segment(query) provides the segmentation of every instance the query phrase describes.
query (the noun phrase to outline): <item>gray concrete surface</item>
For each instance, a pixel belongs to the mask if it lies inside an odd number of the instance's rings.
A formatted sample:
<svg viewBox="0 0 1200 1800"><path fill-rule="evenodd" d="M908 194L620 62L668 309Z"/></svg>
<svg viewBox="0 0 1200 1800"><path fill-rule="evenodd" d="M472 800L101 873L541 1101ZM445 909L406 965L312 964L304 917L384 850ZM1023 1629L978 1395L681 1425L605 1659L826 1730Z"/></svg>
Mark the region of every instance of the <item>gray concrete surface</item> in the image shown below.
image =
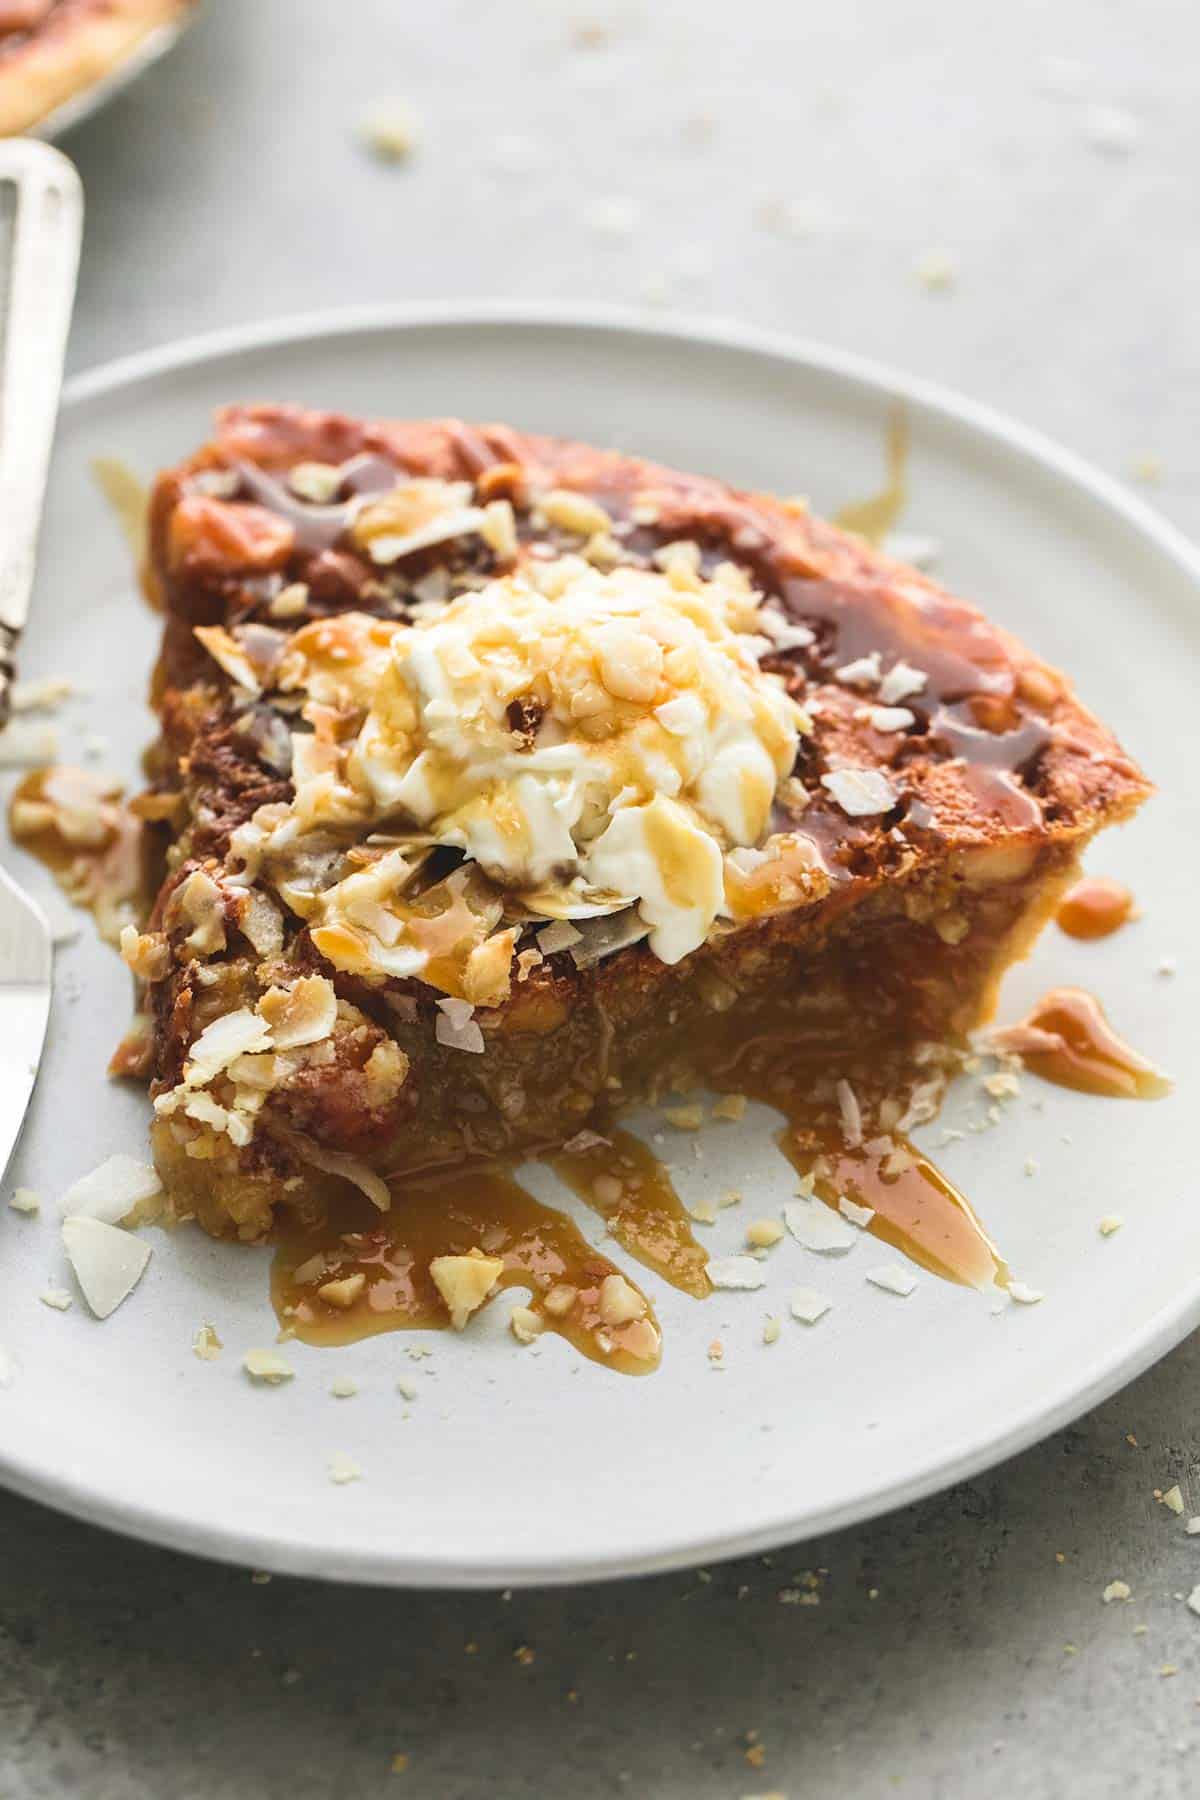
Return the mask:
<svg viewBox="0 0 1200 1800"><path fill-rule="evenodd" d="M1178 2L865 0L823 8L709 0L393 4L386 0L215 0L169 62L69 141L88 184L89 220L73 366L218 325L351 301L494 294L654 301L824 337L962 387L1048 430L1119 474L1147 455L1162 459L1155 499L1184 529L1200 532L1200 453L1194 428L1200 360L1196 13ZM428 1800L627 1795L700 1800L842 1791L852 1796L1176 1796L1200 1791L1200 1623L1183 1601L1200 1576L1200 1545L1152 1494L1181 1481L1189 1512L1200 1511L1195 1405L1200 1349L1190 1343L1090 1418L990 1475L880 1522L762 1561L598 1589L479 1597L372 1593L250 1577L108 1537L11 1498L0 1498L0 1794L7 1800L299 1800L396 1792ZM365 106L393 94L422 114L421 148L403 167L371 161L355 136ZM932 247L956 253L957 285L932 294L913 276L914 259ZM1131 147L1092 142L1120 133L1088 108L1116 106L1137 121ZM778 1592L820 1569L818 1607L781 1605ZM1114 1576L1131 1584L1132 1602L1101 1603ZM578 42L587 25L609 28L599 48Z"/></svg>

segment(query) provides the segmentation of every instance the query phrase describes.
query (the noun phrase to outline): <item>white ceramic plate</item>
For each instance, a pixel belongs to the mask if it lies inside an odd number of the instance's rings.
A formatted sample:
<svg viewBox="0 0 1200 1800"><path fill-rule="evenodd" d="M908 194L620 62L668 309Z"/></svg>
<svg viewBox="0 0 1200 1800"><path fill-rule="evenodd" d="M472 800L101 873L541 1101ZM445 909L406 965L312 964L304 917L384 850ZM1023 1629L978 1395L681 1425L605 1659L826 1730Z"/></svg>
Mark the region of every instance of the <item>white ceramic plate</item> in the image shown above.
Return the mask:
<svg viewBox="0 0 1200 1800"><path fill-rule="evenodd" d="M506 1333L503 1301L460 1336L432 1334L430 1359L410 1361L411 1336L390 1334L338 1352L288 1345L296 1380L274 1391L250 1386L240 1356L273 1338L265 1252L212 1244L198 1232L152 1233L155 1254L141 1288L107 1324L40 1305L39 1289L65 1278L52 1203L37 1221L0 1209L0 1332L16 1370L0 1401L0 1476L15 1488L86 1518L172 1545L275 1570L398 1584L478 1585L564 1581L669 1567L767 1547L894 1507L1009 1455L1092 1405L1169 1348L1200 1320L1200 1234L1190 1125L1200 992L1193 946L1198 848L1195 782L1200 643L1196 554L1124 491L1034 435L922 384L827 350L709 329L671 330L622 315L493 306L350 316L222 337L134 359L74 383L63 414L25 673L80 675L90 691L63 715L67 752L96 731L111 741L103 760L132 779L152 722L142 698L159 628L135 593L124 544L88 473L93 455L119 455L147 474L198 443L218 402L272 397L373 413L503 418L811 498L824 511L878 484L885 412L902 397L913 422L910 528L941 539L944 577L1070 672L1163 785L1142 820L1098 845L1092 865L1131 881L1146 917L1105 944L1079 945L1053 929L1005 988L1003 1016L1014 1017L1044 985L1071 980L1096 989L1131 1040L1177 1075L1179 1096L1154 1105L1107 1103L1028 1081L1000 1124L937 1152L976 1203L1021 1279L1046 1291L1045 1303L994 1317L980 1298L926 1276L906 1301L867 1285L864 1270L893 1258L870 1237L837 1262L784 1242L771 1256L767 1288L695 1303L647 1277L666 1332L665 1363L651 1380L624 1379L580 1359L558 1338L521 1350ZM102 1067L129 1005L125 972L86 927L60 956L48 1052L22 1147L10 1177L52 1196L115 1149L144 1152L147 1105L135 1091L106 1085ZM747 1217L774 1211L794 1190L761 1108L743 1122L671 1145L685 1197L736 1184L748 1197L709 1234L714 1250L737 1249ZM815 1329L786 1318L788 1291L801 1281L829 1292L835 1306ZM200 1321L212 1320L227 1348L219 1362L199 1362L189 1348ZM325 1467L338 1450L360 1462L363 1480L338 1488ZM929 1135L982 1109L965 1087ZM46 889L40 869L5 849L33 890ZM766 1313L785 1315L779 1343L760 1342ZM334 1375L352 1375L357 1398L330 1397ZM1126 1225L1105 1241L1097 1221L1116 1211ZM726 1369L712 1370L705 1349L722 1337ZM401 1375L421 1389L410 1404L395 1391ZM1178 955L1174 979L1155 970Z"/></svg>

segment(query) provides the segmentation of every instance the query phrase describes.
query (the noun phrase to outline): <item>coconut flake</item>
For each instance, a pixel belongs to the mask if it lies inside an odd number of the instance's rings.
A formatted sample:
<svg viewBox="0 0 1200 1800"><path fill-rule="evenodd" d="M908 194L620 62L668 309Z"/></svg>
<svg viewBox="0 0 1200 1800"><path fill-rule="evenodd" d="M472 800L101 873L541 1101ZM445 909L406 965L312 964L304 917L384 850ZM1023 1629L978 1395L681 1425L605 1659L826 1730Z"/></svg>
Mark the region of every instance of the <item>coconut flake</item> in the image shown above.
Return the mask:
<svg viewBox="0 0 1200 1800"><path fill-rule="evenodd" d="M883 1290L901 1297L909 1297L918 1285L916 1279L903 1267L897 1264L889 1264L866 1271L865 1277L867 1281Z"/></svg>
<svg viewBox="0 0 1200 1800"><path fill-rule="evenodd" d="M868 1226L875 1216L875 1209L854 1202L847 1195L841 1195L838 1201L838 1209L841 1215L852 1223L864 1229Z"/></svg>
<svg viewBox="0 0 1200 1800"><path fill-rule="evenodd" d="M232 680L254 697L260 697L262 690L258 677L244 649L223 626L195 626L194 635L209 654Z"/></svg>
<svg viewBox="0 0 1200 1800"><path fill-rule="evenodd" d="M821 1200L806 1196L783 1206L783 1217L791 1235L807 1249L819 1253L843 1253L853 1247L858 1235L828 1207Z"/></svg>
<svg viewBox="0 0 1200 1800"><path fill-rule="evenodd" d="M853 767L834 770L820 777L822 784L845 813L852 817L863 817L885 813L895 805L897 796L885 776L879 770Z"/></svg>
<svg viewBox="0 0 1200 1800"><path fill-rule="evenodd" d="M59 753L59 736L52 726L14 719L0 733L0 770L34 768L55 763Z"/></svg>
<svg viewBox="0 0 1200 1800"><path fill-rule="evenodd" d="M538 934L537 945L543 956L566 950L580 941L582 934L578 928L568 920L558 920L543 928Z"/></svg>
<svg viewBox="0 0 1200 1800"><path fill-rule="evenodd" d="M391 1203L390 1192L384 1180L362 1160L348 1153L332 1151L320 1148L303 1135L284 1131L276 1125L274 1130L302 1160L321 1170L346 1180L356 1187L381 1211L389 1211Z"/></svg>
<svg viewBox="0 0 1200 1800"><path fill-rule="evenodd" d="M294 1370L274 1351L266 1349L251 1349L243 1356L243 1368L252 1381L278 1385L294 1377Z"/></svg>
<svg viewBox="0 0 1200 1800"><path fill-rule="evenodd" d="M359 1464L345 1453L335 1452L328 1460L328 1472L330 1480L337 1485L345 1485L362 1478L362 1470Z"/></svg>
<svg viewBox="0 0 1200 1800"><path fill-rule="evenodd" d="M855 1148L862 1144L863 1136L861 1108L851 1084L843 1077L836 1082L836 1092L840 1114L843 1138L848 1147Z"/></svg>
<svg viewBox="0 0 1200 1800"><path fill-rule="evenodd" d="M868 723L874 731L885 734L900 732L915 724L915 716L911 710L902 706L890 707L877 705L864 708L856 716Z"/></svg>
<svg viewBox="0 0 1200 1800"><path fill-rule="evenodd" d="M764 1285L766 1277L763 1267L755 1258L747 1255L733 1255L728 1257L708 1260L706 1271L713 1288L735 1290L754 1290Z"/></svg>
<svg viewBox="0 0 1200 1800"><path fill-rule="evenodd" d="M158 1174L154 1168L125 1153L117 1153L89 1173L76 1180L61 1198L58 1209L64 1218L90 1218L111 1226L117 1225L137 1209L158 1198L162 1191Z"/></svg>
<svg viewBox="0 0 1200 1800"><path fill-rule="evenodd" d="M1043 1292L1020 1282L1013 1281L1008 1284L1008 1291L1012 1300L1020 1304L1029 1305L1040 1303L1044 1297Z"/></svg>
<svg viewBox="0 0 1200 1800"><path fill-rule="evenodd" d="M474 1006L464 999L446 998L438 1001L439 1012L435 1022L435 1040L446 1047L475 1054L482 1054L486 1048L481 1028L474 1017Z"/></svg>
<svg viewBox="0 0 1200 1800"><path fill-rule="evenodd" d="M790 1309L794 1318L808 1325L816 1324L830 1309L833 1301L819 1291L807 1286L799 1286L793 1292L790 1303Z"/></svg>
<svg viewBox="0 0 1200 1800"><path fill-rule="evenodd" d="M277 1049L290 1049L318 1042L331 1035L337 1018L337 999L332 983L322 975L300 977L290 989L272 988L260 999L258 1012L270 1028L270 1044Z"/></svg>
<svg viewBox="0 0 1200 1800"><path fill-rule="evenodd" d="M66 1254L90 1309L100 1319L107 1318L129 1295L142 1277L151 1255L151 1246L95 1216L66 1217L62 1226L62 1237Z"/></svg>
<svg viewBox="0 0 1200 1800"><path fill-rule="evenodd" d="M880 653L876 650L871 653L853 660L835 670L835 679L845 685L864 687L876 685L881 679Z"/></svg>
<svg viewBox="0 0 1200 1800"><path fill-rule="evenodd" d="M927 683L927 673L902 660L892 666L883 676L879 684L878 699L884 705L894 705L923 691Z"/></svg>
<svg viewBox="0 0 1200 1800"><path fill-rule="evenodd" d="M247 1007L220 1016L211 1022L193 1043L188 1056L184 1085L195 1086L204 1085L241 1055L266 1050L272 1047L272 1036L266 1020Z"/></svg>

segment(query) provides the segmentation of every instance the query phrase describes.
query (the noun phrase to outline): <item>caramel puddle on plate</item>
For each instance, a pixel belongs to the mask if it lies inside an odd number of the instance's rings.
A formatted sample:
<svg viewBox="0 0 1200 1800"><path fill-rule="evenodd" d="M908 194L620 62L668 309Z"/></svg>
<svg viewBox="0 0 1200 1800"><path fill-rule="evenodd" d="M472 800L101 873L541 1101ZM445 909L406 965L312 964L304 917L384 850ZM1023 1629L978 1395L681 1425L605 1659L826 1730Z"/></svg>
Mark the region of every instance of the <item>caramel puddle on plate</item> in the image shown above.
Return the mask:
<svg viewBox="0 0 1200 1800"><path fill-rule="evenodd" d="M832 522L842 529L860 536L873 546L878 547L900 518L908 498L907 470L909 455L909 432L907 414L901 405L890 412L886 435L886 484L880 491L860 501L848 503L833 513Z"/></svg>
<svg viewBox="0 0 1200 1800"><path fill-rule="evenodd" d="M608 1127L599 1141L583 1149L558 1151L545 1160L585 1203L605 1217L611 1235L634 1257L682 1291L699 1298L711 1291L705 1271L709 1253L695 1241L687 1215L663 1164L643 1141L623 1130Z"/></svg>
<svg viewBox="0 0 1200 1800"><path fill-rule="evenodd" d="M49 869L68 899L93 915L101 937L116 945L123 925L145 918L155 886L156 868L137 802L126 803L120 782L89 770L62 765L32 771L18 782L8 811L12 839Z"/></svg>
<svg viewBox="0 0 1200 1800"><path fill-rule="evenodd" d="M1084 877L1070 888L1058 907L1056 921L1061 930L1075 939L1096 940L1109 936L1136 915L1134 894L1121 884L1107 877Z"/></svg>
<svg viewBox="0 0 1200 1800"><path fill-rule="evenodd" d="M661 1333L648 1300L643 1318L607 1324L601 1312L601 1286L607 1276L625 1274L586 1241L572 1220L539 1202L505 1170L479 1166L396 1185L391 1213L382 1215L360 1196L347 1197L316 1227L280 1226L272 1274L272 1299L281 1322L308 1344L345 1344L383 1331L448 1328L447 1310L428 1270L433 1258L467 1254L475 1247L505 1263L499 1286L532 1289L529 1305L545 1329L560 1334L591 1359L625 1374L649 1374L660 1361ZM321 1286L362 1273L363 1287L347 1308L320 1297ZM657 1240L663 1195L656 1190L653 1223L641 1241L644 1247ZM627 1203L625 1216L632 1239L637 1237L637 1205ZM646 1253L641 1258L671 1280L671 1269ZM702 1280L703 1252L692 1246ZM687 1247L674 1241L675 1255L682 1256Z"/></svg>
<svg viewBox="0 0 1200 1800"><path fill-rule="evenodd" d="M146 552L149 505L149 489L128 464L116 457L95 457L90 464L92 474L124 537L136 567L140 568Z"/></svg>
<svg viewBox="0 0 1200 1800"><path fill-rule="evenodd" d="M1085 990L1071 987L1054 988L1041 998L1020 1025L996 1035L1019 1053L1029 1071L1056 1085L1109 1098L1156 1099L1171 1091L1171 1080L1129 1046L1110 1025L1098 1000Z"/></svg>

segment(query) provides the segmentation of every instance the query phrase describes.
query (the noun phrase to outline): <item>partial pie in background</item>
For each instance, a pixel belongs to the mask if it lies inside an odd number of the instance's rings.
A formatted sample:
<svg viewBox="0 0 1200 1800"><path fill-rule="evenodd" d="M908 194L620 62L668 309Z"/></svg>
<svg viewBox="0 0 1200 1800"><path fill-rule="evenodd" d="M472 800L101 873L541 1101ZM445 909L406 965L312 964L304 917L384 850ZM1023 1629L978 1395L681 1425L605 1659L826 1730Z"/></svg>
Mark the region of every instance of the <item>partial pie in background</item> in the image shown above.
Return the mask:
<svg viewBox="0 0 1200 1800"><path fill-rule="evenodd" d="M87 100L137 72L174 38L170 28L182 25L193 10L195 0L0 0L0 136L59 129L82 115Z"/></svg>

